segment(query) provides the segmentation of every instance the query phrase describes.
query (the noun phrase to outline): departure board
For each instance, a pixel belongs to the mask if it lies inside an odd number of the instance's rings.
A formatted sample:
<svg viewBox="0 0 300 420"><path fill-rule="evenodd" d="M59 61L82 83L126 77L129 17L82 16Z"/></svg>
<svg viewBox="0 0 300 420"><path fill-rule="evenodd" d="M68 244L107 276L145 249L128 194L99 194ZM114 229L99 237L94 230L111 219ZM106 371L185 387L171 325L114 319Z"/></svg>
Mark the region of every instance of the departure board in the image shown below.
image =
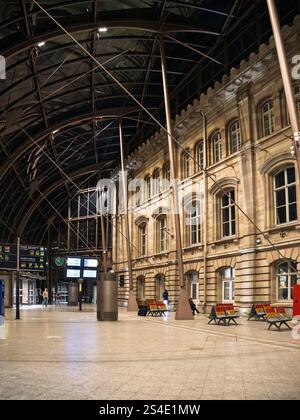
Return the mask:
<svg viewBox="0 0 300 420"><path fill-rule="evenodd" d="M16 269L17 265L17 249L16 245L10 244L0 244L0 268L5 269Z"/></svg>
<svg viewBox="0 0 300 420"><path fill-rule="evenodd" d="M46 269L47 253L47 249L43 247L39 246L29 245L20 245L20 270L25 271L43 271ZM17 244L0 244L0 269L17 270Z"/></svg>
<svg viewBox="0 0 300 420"><path fill-rule="evenodd" d="M46 268L47 253L47 249L43 247L30 245L20 245L20 269L28 271L44 271Z"/></svg>

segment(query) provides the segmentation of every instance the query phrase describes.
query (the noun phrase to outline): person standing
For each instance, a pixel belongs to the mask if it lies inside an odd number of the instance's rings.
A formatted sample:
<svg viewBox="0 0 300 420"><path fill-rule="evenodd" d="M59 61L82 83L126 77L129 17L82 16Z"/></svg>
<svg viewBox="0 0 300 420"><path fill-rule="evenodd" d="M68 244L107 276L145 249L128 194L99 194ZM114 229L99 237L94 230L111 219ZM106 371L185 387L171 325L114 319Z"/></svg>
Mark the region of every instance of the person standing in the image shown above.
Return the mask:
<svg viewBox="0 0 300 420"><path fill-rule="evenodd" d="M169 298L168 297L168 293L167 289L165 289L162 295L163 300L168 310L168 302Z"/></svg>
<svg viewBox="0 0 300 420"><path fill-rule="evenodd" d="M42 295L43 297L42 307L44 304L46 308L48 304L49 295L48 290L46 287Z"/></svg>

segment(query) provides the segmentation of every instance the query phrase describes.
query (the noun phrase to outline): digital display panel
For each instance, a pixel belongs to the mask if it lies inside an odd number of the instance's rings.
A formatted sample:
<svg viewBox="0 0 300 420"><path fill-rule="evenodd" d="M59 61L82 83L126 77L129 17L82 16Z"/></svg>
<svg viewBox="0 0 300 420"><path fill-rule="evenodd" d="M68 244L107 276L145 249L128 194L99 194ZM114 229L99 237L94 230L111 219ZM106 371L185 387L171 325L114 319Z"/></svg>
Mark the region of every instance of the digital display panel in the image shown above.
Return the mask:
<svg viewBox="0 0 300 420"><path fill-rule="evenodd" d="M44 271L46 268L46 262L47 258L46 253L47 253L47 249L43 247L30 245L20 245L20 270L37 271Z"/></svg>
<svg viewBox="0 0 300 420"><path fill-rule="evenodd" d="M16 245L2 244L0 244L0 268L9 269L16 269L17 265L17 250Z"/></svg>
<svg viewBox="0 0 300 420"><path fill-rule="evenodd" d="M80 270L74 269L67 269L66 277L69 278L80 278Z"/></svg>
<svg viewBox="0 0 300 420"><path fill-rule="evenodd" d="M97 276L97 271L95 270L84 270L83 273L83 277L86 278L96 278Z"/></svg>
<svg viewBox="0 0 300 420"><path fill-rule="evenodd" d="M76 258L68 257L67 260L67 265L73 267L80 267L81 265L81 258Z"/></svg>
<svg viewBox="0 0 300 420"><path fill-rule="evenodd" d="M91 268L97 268L98 264L98 260L96 259L84 259L84 267Z"/></svg>

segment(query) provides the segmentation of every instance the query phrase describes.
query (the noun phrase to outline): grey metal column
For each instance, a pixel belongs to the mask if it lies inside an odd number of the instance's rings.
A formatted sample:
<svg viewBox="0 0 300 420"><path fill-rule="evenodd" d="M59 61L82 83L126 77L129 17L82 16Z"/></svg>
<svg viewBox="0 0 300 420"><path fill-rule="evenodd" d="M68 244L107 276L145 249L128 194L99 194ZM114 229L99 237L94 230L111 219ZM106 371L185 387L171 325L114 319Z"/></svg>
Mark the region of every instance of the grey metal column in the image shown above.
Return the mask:
<svg viewBox="0 0 300 420"><path fill-rule="evenodd" d="M16 281L16 319L19 320L20 318L20 237L18 237L17 240L17 262Z"/></svg>
<svg viewBox="0 0 300 420"><path fill-rule="evenodd" d="M119 128L121 160L122 184L123 195L124 211L125 215L124 219L125 229L125 238L127 250L128 267L129 281L129 296L127 310L130 311L137 311L138 307L136 297L133 290L132 262L131 255L130 239L130 235L128 215L127 187L125 177L124 154L123 128L121 119L119 121Z"/></svg>
<svg viewBox="0 0 300 420"><path fill-rule="evenodd" d="M172 190L172 195L174 219L176 245L177 263L180 287L180 291L178 301L175 318L177 320L185 320L194 319L189 302L184 279L184 274L182 252L182 244L180 223L178 190L176 169L175 164L174 141L173 143L172 132L171 117L170 102L168 86L168 82L166 62L163 36L160 34L160 46L161 60L163 84L165 108L167 131L170 165L170 170Z"/></svg>
<svg viewBox="0 0 300 420"><path fill-rule="evenodd" d="M294 143L294 150L296 155L298 167L299 177L300 179L300 137L298 117L297 113L292 84L288 62L283 40L280 24L276 7L275 0L267 0L268 9L273 31L276 48L285 92L288 110L290 118L293 135Z"/></svg>

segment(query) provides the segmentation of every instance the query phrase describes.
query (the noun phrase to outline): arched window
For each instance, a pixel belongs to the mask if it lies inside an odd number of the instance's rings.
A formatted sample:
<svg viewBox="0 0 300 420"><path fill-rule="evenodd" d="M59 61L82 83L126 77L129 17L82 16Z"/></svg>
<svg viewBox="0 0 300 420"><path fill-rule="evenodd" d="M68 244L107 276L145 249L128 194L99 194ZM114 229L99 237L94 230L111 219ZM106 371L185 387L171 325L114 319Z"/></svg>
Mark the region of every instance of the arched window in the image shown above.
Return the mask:
<svg viewBox="0 0 300 420"><path fill-rule="evenodd" d="M141 257L146 255L147 247L147 226L146 222L143 222L138 225L138 244L139 256Z"/></svg>
<svg viewBox="0 0 300 420"><path fill-rule="evenodd" d="M222 303L234 303L235 295L235 269L231 267L228 267L221 270L222 293Z"/></svg>
<svg viewBox="0 0 300 420"><path fill-rule="evenodd" d="M187 178L191 176L191 164L190 149L186 149L183 153L182 158L182 169L183 179Z"/></svg>
<svg viewBox="0 0 300 420"><path fill-rule="evenodd" d="M213 150L213 162L215 163L219 162L222 158L222 139L221 132L217 132L212 136L211 141L211 142Z"/></svg>
<svg viewBox="0 0 300 420"><path fill-rule="evenodd" d="M144 189L145 187L144 195L144 199L147 200L151 198L151 179L149 175L147 176L146 176L144 180L145 181L144 185L145 183Z"/></svg>
<svg viewBox="0 0 300 420"><path fill-rule="evenodd" d="M278 302L283 301L293 301L293 288L297 283L297 262L292 260L288 261L282 262L277 266L276 274L277 284L277 295L276 297Z"/></svg>
<svg viewBox="0 0 300 420"><path fill-rule="evenodd" d="M160 215L156 220L156 231L157 251L160 252L165 252L167 249L167 216L165 215Z"/></svg>
<svg viewBox="0 0 300 420"><path fill-rule="evenodd" d="M191 271L187 273L186 274L187 290L189 294L190 298L192 298L195 304L197 305L200 303L199 294L199 275L198 271Z"/></svg>
<svg viewBox="0 0 300 420"><path fill-rule="evenodd" d="M158 274L155 279L155 291L156 299L158 300L162 300L163 298L162 296L165 289L165 276L162 274Z"/></svg>
<svg viewBox="0 0 300 420"><path fill-rule="evenodd" d="M238 120L235 120L230 124L228 129L230 145L230 152L233 153L234 153L240 150L241 146L241 135L240 124Z"/></svg>
<svg viewBox="0 0 300 420"><path fill-rule="evenodd" d="M190 203L190 204L186 209L185 211L186 215L186 240L187 246L197 244L201 242L201 210L200 201L195 200Z"/></svg>
<svg viewBox="0 0 300 420"><path fill-rule="evenodd" d="M275 117L273 101L269 100L262 105L261 110L262 133L263 137L271 135L274 132L275 128Z"/></svg>
<svg viewBox="0 0 300 420"><path fill-rule="evenodd" d="M139 276L137 279L137 291L136 295L138 300L141 301L143 301L145 298L145 277L143 276Z"/></svg>
<svg viewBox="0 0 300 420"><path fill-rule="evenodd" d="M275 204L275 213L276 217L275 224L281 224L291 222L297 220L297 198L296 187L295 168L293 167L282 170L274 176L274 182Z"/></svg>
<svg viewBox="0 0 300 420"><path fill-rule="evenodd" d="M236 235L236 219L235 196L235 190L230 190L226 194L221 195L221 237L228 237Z"/></svg>
<svg viewBox="0 0 300 420"><path fill-rule="evenodd" d="M170 181L170 163L169 161L165 163L163 167L163 189L167 189L169 187Z"/></svg>
<svg viewBox="0 0 300 420"><path fill-rule="evenodd" d="M195 161L196 159L195 167L196 172L202 171L204 167L204 143L202 139L200 142L199 141L195 147Z"/></svg>
<svg viewBox="0 0 300 420"><path fill-rule="evenodd" d="M153 193L154 195L159 193L161 189L160 180L160 171L161 170L157 169L153 172L153 180L152 178L153 184Z"/></svg>

